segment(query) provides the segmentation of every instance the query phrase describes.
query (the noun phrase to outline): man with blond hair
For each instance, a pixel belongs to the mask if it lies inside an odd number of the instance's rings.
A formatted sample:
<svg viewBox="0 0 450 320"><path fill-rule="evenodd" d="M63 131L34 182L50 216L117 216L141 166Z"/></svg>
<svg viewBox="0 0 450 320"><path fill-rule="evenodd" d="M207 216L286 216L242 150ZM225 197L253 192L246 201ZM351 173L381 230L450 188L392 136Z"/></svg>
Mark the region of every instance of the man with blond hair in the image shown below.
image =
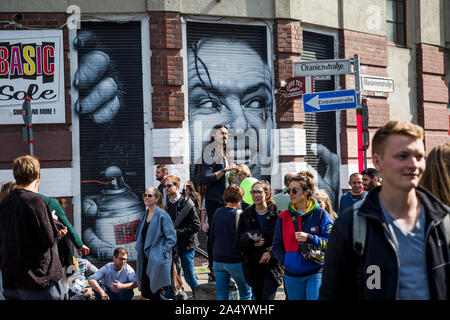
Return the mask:
<svg viewBox="0 0 450 320"><path fill-rule="evenodd" d="M0 227L2 266L4 293L7 300L62 300L64 296L63 275L63 270L58 256L57 245L60 235L58 229L48 206L41 196L37 194L40 181L40 165L38 160L31 156L21 156L14 160L13 173L17 187L7 195L0 204Z"/></svg>
<svg viewBox="0 0 450 320"><path fill-rule="evenodd" d="M420 178L425 168L423 134L423 130L420 126L404 121L391 121L376 131L372 141L372 162L383 180L383 184L374 188L364 199L343 212L336 221L329 239L323 274L323 284L320 291L320 299L409 300L447 300L449 296L450 273L449 262L449 215L450 209L422 187L418 186Z"/></svg>

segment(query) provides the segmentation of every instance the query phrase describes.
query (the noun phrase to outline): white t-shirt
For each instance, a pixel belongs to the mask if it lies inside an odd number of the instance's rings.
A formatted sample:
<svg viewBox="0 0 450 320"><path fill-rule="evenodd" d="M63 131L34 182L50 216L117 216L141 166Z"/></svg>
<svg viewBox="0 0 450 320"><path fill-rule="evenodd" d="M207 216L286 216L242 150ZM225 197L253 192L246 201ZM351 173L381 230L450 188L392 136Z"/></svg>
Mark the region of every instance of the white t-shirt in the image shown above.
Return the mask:
<svg viewBox="0 0 450 320"><path fill-rule="evenodd" d="M123 284L134 282L138 282L135 272L131 266L127 264L119 271L115 271L113 262L107 264L100 269L93 275L89 278L97 281L101 281L108 288L110 288L111 284L114 284L116 280Z"/></svg>

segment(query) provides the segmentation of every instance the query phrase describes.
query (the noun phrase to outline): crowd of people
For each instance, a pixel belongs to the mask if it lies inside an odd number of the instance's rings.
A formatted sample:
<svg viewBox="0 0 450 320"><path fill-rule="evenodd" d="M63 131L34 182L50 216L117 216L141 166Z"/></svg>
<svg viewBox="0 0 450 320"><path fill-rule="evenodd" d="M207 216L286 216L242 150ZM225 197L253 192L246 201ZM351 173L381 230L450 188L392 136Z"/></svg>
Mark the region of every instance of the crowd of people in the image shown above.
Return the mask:
<svg viewBox="0 0 450 320"><path fill-rule="evenodd" d="M348 183L351 190L343 194L335 211L326 191L317 188L314 175L311 171L289 172L284 177L284 188L275 194L269 181L255 179L246 165L232 163L229 158L228 129L225 125L216 125L212 130L210 143L203 154L199 183L188 181L182 186L179 176L169 174L167 166L158 164L155 174L160 186L146 188L141 197L146 209L136 233L136 271L127 263L128 251L120 246L114 250L113 261L98 269L86 258L90 251L77 234L64 213L64 202L39 193L40 163L32 156L19 156L13 163L14 181L2 184L0 196L0 296L10 300L45 299L128 300L133 298L134 290L138 286L142 300L187 300L185 286L189 285L194 297L200 284L194 271L195 249L199 247L198 232L207 233L208 280L216 286L216 300L229 300L231 278L237 286L241 300L274 300L279 287L283 287L287 300L345 299L449 299L450 281L450 142L432 148L425 160L422 128L409 122L392 121L377 130L372 141L372 160L374 167L351 174Z"/></svg>

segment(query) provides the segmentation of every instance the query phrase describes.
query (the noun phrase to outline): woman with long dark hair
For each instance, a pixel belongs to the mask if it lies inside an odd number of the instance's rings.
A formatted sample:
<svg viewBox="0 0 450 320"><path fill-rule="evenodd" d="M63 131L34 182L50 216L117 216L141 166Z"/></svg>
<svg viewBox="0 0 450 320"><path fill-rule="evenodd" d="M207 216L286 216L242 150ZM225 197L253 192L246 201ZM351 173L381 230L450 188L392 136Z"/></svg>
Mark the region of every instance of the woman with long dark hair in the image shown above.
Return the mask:
<svg viewBox="0 0 450 320"><path fill-rule="evenodd" d="M197 210L198 213L200 213L201 209L201 198L200 194L196 191L195 187L192 181L187 181L184 186L184 190L185 196L190 197L193 201Z"/></svg>

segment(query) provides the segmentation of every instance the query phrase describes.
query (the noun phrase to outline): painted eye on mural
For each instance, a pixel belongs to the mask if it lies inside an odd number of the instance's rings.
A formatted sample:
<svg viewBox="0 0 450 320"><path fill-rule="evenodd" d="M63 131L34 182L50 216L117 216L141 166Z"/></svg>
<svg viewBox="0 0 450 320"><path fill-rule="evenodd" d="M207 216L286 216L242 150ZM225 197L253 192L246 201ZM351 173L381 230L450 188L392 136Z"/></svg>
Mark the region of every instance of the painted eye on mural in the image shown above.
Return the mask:
<svg viewBox="0 0 450 320"><path fill-rule="evenodd" d="M259 109L264 108L266 107L266 103L264 99L258 97L251 100L245 104L245 108L255 109Z"/></svg>
<svg viewBox="0 0 450 320"><path fill-rule="evenodd" d="M201 100L196 107L200 113L208 114L218 112L223 108L223 104L216 100L211 98Z"/></svg>

